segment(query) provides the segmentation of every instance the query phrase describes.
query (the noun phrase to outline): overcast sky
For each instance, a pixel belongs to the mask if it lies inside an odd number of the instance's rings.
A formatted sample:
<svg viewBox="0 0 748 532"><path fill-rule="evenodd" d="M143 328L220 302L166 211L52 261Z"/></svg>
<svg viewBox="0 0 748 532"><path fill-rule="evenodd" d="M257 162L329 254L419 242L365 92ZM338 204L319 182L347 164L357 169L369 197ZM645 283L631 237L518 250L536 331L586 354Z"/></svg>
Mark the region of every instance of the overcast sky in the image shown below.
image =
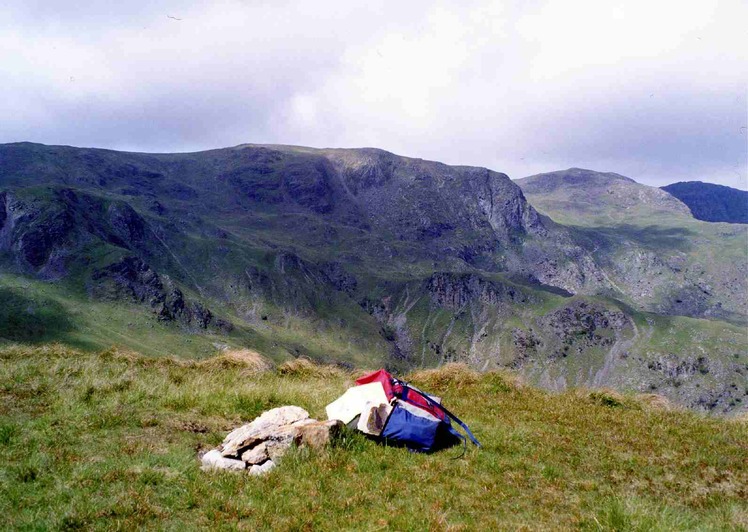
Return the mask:
<svg viewBox="0 0 748 532"><path fill-rule="evenodd" d="M702 180L748 189L748 4L747 0L505 1L310 1L254 0L85 2L29 0L6 0L0 13L0 142L28 141L142 151L192 151L251 142L296 144L319 147L379 147L403 155L492 168L515 178L574 166L621 173L644 183L658 186L682 180Z"/></svg>

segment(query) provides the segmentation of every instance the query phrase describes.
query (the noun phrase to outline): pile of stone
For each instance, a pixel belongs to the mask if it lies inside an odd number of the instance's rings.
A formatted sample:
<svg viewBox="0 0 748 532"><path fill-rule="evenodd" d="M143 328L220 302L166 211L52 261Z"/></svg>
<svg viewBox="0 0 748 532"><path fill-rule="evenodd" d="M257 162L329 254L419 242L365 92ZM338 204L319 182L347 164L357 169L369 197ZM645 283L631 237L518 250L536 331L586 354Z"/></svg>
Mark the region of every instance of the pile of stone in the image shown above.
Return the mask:
<svg viewBox="0 0 748 532"><path fill-rule="evenodd" d="M338 420L320 421L310 418L307 411L297 406L283 406L265 412L253 421L230 432L219 447L204 454L201 459L203 470L224 469L238 471L248 470L251 475L261 475L273 469L285 453L293 446L307 446L314 449L320 449L331 443L340 433L345 426Z"/></svg>

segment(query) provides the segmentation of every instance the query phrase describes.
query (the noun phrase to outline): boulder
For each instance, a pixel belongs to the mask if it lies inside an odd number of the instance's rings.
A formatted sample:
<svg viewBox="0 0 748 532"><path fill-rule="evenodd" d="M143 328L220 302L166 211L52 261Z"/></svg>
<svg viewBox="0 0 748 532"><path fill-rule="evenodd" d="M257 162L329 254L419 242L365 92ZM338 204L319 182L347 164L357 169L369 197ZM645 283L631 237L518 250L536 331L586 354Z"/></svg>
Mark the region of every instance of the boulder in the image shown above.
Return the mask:
<svg viewBox="0 0 748 532"><path fill-rule="evenodd" d="M318 421L304 425L300 427L301 444L314 449L320 449L330 444L341 433L345 426L343 422L339 420L329 420L325 421Z"/></svg>
<svg viewBox="0 0 748 532"><path fill-rule="evenodd" d="M242 453L241 460L245 462L249 465L253 465L262 463L266 461L269 457L267 449L267 442L263 442Z"/></svg>
<svg viewBox="0 0 748 532"><path fill-rule="evenodd" d="M267 473L271 470L276 467L276 463L271 460L267 460L267 461L261 464L253 465L249 470L250 475L258 476L263 475Z"/></svg>
<svg viewBox="0 0 748 532"><path fill-rule="evenodd" d="M270 459L277 461L294 445L300 444L301 440L300 426L295 426L291 425L280 429L266 440L267 452Z"/></svg>
<svg viewBox="0 0 748 532"><path fill-rule="evenodd" d="M244 461L235 459L225 458L216 448L206 453L202 458L202 469L205 470L223 469L232 470L246 470L247 465Z"/></svg>
<svg viewBox="0 0 748 532"><path fill-rule="evenodd" d="M222 456L227 457L239 457L244 450L251 448L265 440L276 437L280 434L282 440L290 439L289 448L297 436L293 429L289 431L278 431L282 428L286 429L288 425L308 419L309 415L307 411L297 406L284 406L267 411L250 423L242 426L229 433L219 448Z"/></svg>

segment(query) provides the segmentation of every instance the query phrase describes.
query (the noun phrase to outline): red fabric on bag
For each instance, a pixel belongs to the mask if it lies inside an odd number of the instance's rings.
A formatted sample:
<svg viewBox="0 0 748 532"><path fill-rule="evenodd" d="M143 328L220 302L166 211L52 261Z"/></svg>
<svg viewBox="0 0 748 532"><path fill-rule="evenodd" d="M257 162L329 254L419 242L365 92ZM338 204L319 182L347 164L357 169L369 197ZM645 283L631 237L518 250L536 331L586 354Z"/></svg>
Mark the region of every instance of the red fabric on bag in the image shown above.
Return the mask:
<svg viewBox="0 0 748 532"><path fill-rule="evenodd" d="M385 369L380 369L380 370L364 376L355 381L357 385L367 384L375 382L380 382L382 385L386 396L389 402L395 395L392 383L392 377Z"/></svg>
<svg viewBox="0 0 748 532"><path fill-rule="evenodd" d="M408 390L404 395L400 394L402 400L420 408L426 411L438 419L446 421L448 417L444 411L432 402L429 401L416 391L409 387Z"/></svg>

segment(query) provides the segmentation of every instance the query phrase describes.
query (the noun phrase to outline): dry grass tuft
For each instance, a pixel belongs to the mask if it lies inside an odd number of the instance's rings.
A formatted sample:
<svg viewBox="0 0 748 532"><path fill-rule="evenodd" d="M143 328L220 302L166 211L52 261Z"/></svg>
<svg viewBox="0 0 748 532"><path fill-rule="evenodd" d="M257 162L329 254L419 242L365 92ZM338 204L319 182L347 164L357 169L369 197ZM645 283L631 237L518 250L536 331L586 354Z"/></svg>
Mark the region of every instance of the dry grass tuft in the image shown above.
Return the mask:
<svg viewBox="0 0 748 532"><path fill-rule="evenodd" d="M101 352L99 356L105 360L119 361L131 364L136 364L141 361L144 357L140 354L129 349L117 346L113 346L110 348Z"/></svg>
<svg viewBox="0 0 748 532"><path fill-rule="evenodd" d="M485 379L490 382L492 381L496 382L497 381L501 383L506 389L523 390L529 389L529 386L526 380L520 374L505 370L494 370L485 374Z"/></svg>
<svg viewBox="0 0 748 532"><path fill-rule="evenodd" d="M345 370L335 366L318 364L307 358L300 357L296 359L290 360L280 365L277 370L280 375L288 377L321 378L337 376L346 376Z"/></svg>
<svg viewBox="0 0 748 532"><path fill-rule="evenodd" d="M631 401L617 391L605 388L591 390L585 389L577 390L576 395L581 398L603 406L614 407L627 407L631 406Z"/></svg>
<svg viewBox="0 0 748 532"><path fill-rule="evenodd" d="M194 361L178 358L174 356L162 357L150 357L120 346L114 346L98 354L102 359L107 360L126 363L130 365L138 366L144 368L162 368L185 367L190 367L194 365Z"/></svg>
<svg viewBox="0 0 748 532"><path fill-rule="evenodd" d="M651 393L646 393L644 394L638 394L635 396L635 400L644 407L653 410L671 411L675 406L663 395Z"/></svg>
<svg viewBox="0 0 748 532"><path fill-rule="evenodd" d="M59 343L53 343L40 346L36 346L17 344L12 344L6 345L0 348L0 360L22 359L34 356L41 356L45 358L56 358L77 357L83 353L77 350Z"/></svg>
<svg viewBox="0 0 748 532"><path fill-rule="evenodd" d="M456 386L473 385L479 382L480 374L465 364L457 363L449 363L438 368L416 371L408 375L408 379L421 383L425 386L435 389L447 387L451 385Z"/></svg>
<svg viewBox="0 0 748 532"><path fill-rule="evenodd" d="M273 368L272 362L256 351L249 349L239 349L226 351L219 355L205 360L198 363L198 367L209 369L219 369L223 370L232 369L238 369L257 373L269 371Z"/></svg>

